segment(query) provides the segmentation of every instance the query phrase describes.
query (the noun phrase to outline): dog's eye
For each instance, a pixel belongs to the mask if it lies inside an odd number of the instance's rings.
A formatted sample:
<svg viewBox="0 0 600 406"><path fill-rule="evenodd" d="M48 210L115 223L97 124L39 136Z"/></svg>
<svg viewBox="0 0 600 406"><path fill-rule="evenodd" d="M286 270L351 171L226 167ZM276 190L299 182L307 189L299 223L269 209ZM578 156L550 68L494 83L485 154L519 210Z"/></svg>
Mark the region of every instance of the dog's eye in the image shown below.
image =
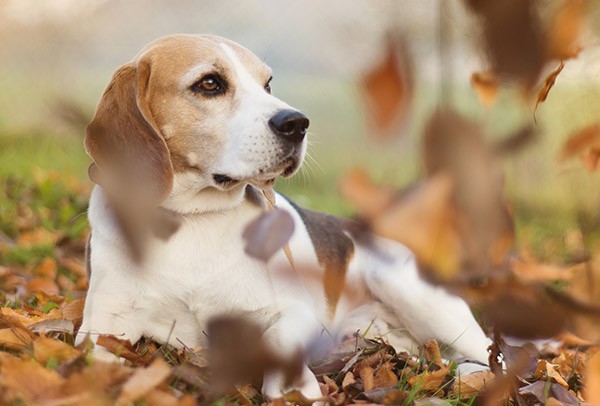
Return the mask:
<svg viewBox="0 0 600 406"><path fill-rule="evenodd" d="M272 79L272 77L270 77L264 87L265 91L269 94L271 94L271 88L270 84Z"/></svg>
<svg viewBox="0 0 600 406"><path fill-rule="evenodd" d="M225 83L218 75L210 74L203 77L191 86L192 91L200 93L204 95L209 95L209 96L221 94L225 92Z"/></svg>

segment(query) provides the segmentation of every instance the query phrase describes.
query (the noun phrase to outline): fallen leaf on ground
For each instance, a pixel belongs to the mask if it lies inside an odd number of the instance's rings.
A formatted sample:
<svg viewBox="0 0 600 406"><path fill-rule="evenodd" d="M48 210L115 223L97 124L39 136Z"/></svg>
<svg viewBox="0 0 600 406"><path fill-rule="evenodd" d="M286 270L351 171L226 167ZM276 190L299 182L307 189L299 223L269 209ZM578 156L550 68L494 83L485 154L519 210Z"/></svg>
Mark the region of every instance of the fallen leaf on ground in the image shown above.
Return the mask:
<svg viewBox="0 0 600 406"><path fill-rule="evenodd" d="M83 311L85 304L85 298L79 298L65 305L62 309L62 314L64 319L72 322L75 326L79 326L81 324L83 317Z"/></svg>
<svg viewBox="0 0 600 406"><path fill-rule="evenodd" d="M54 359L59 364L67 360L77 357L81 352L68 344L57 340L45 337L38 337L33 343L33 351L35 359L44 366L50 359Z"/></svg>
<svg viewBox="0 0 600 406"><path fill-rule="evenodd" d="M55 259L50 257L46 257L33 269L32 273L35 275L52 280L56 278L57 273L58 269L57 267L57 263Z"/></svg>
<svg viewBox="0 0 600 406"><path fill-rule="evenodd" d="M157 358L146 368L138 368L124 385L117 400L117 404L127 404L135 401L139 399L162 383L171 373L171 368L164 360Z"/></svg>
<svg viewBox="0 0 600 406"><path fill-rule="evenodd" d="M33 292L41 292L45 293L49 295L58 295L60 291L57 284L52 280L44 278L39 277L35 277L27 283L26 288Z"/></svg>
<svg viewBox="0 0 600 406"><path fill-rule="evenodd" d="M565 388L569 388L568 384L558 371L559 366L550 363L545 360L540 360L534 374L538 378L551 378L559 384Z"/></svg>
<svg viewBox="0 0 600 406"><path fill-rule="evenodd" d="M496 376L490 371L482 371L458 377L452 391L453 393L463 399L465 398L469 398L476 395L488 385Z"/></svg>
<svg viewBox="0 0 600 406"><path fill-rule="evenodd" d="M364 367L359 370L359 375L361 380L363 384L364 391L369 391L373 389L374 389L374 373L373 368L369 367Z"/></svg>
<svg viewBox="0 0 600 406"><path fill-rule="evenodd" d="M446 381L447 377L450 373L450 368L444 364L440 369L433 371L425 371L420 374L410 377L408 381L412 387L416 387L423 391L429 391L429 392L438 390Z"/></svg>
<svg viewBox="0 0 600 406"><path fill-rule="evenodd" d="M100 335L97 340L96 344L105 348L109 351L117 356L128 360L134 362L140 362L142 358L135 350L132 344L127 340L122 340L110 335Z"/></svg>
<svg viewBox="0 0 600 406"><path fill-rule="evenodd" d="M0 377L0 386L3 390L1 391L2 403L7 404L11 404L18 400L24 401L28 404L41 404L52 399L58 398L61 394L61 390L64 380L57 372L45 368L35 362L28 360L21 360L14 358L2 359Z"/></svg>
<svg viewBox="0 0 600 406"><path fill-rule="evenodd" d="M600 405L600 352L598 352L587 361L586 374L584 379L585 385L586 400L588 401L590 405Z"/></svg>
<svg viewBox="0 0 600 406"><path fill-rule="evenodd" d="M15 327L9 327L0 329L0 347L4 347L8 349L15 350L21 350L26 348L30 346L32 342L32 338L29 332L23 328Z"/></svg>
<svg viewBox="0 0 600 406"><path fill-rule="evenodd" d="M441 356L439 345L435 339L431 339L423 345L423 348L425 353L425 357L427 361L441 367L444 365Z"/></svg>

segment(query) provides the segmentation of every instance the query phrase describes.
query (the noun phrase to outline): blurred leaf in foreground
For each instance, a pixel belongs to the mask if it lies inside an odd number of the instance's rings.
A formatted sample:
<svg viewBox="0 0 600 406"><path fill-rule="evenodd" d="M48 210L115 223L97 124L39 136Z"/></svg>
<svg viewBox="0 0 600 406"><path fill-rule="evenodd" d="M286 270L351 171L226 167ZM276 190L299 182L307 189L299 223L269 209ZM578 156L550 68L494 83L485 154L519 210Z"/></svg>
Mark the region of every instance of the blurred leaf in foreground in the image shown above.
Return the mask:
<svg viewBox="0 0 600 406"><path fill-rule="evenodd" d="M295 228L294 221L290 214L284 210L275 208L261 214L254 220L247 225L242 235L245 241L245 252L249 255L267 262L274 254L285 246L293 234Z"/></svg>
<svg viewBox="0 0 600 406"><path fill-rule="evenodd" d="M559 155L559 160L564 160L578 155L580 157L588 171L592 172L598 169L600 160L600 123L594 123L572 134L563 146Z"/></svg>
<svg viewBox="0 0 600 406"><path fill-rule="evenodd" d="M497 76L492 71L487 71L485 72L476 72L471 75L471 84L477 95L479 100L482 105L489 108L495 101L499 92L500 82Z"/></svg>
<svg viewBox="0 0 600 406"><path fill-rule="evenodd" d="M401 123L406 119L409 107L412 100L414 83L413 82L412 63L406 45L396 37L390 36L388 40L383 58L364 75L360 84L363 96L372 122L375 128L373 136L386 137L397 136L401 134L396 125Z"/></svg>

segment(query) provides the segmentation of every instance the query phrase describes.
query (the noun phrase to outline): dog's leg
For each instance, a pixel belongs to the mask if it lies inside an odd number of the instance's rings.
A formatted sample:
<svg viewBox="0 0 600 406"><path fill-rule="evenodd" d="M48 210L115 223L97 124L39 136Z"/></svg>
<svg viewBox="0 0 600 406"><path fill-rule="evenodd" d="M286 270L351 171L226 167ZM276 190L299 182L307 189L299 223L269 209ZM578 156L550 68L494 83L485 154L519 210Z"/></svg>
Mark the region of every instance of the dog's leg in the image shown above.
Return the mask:
<svg viewBox="0 0 600 406"><path fill-rule="evenodd" d="M319 325L312 311L303 304L299 304L295 306L286 308L279 319L265 331L264 338L266 342L276 354L285 359L292 359L300 351L305 350L307 344L318 330ZM281 370L272 370L265 373L262 390L264 396L270 399L281 398L285 393L294 389L299 390L307 399L316 399L323 396L316 377L304 363L301 374L288 386L285 382L285 372Z"/></svg>
<svg viewBox="0 0 600 406"><path fill-rule="evenodd" d="M113 335L119 339L128 340L133 343L137 342L141 337L141 331L136 330L137 323L132 323L132 310L130 305L127 300L119 297L113 292L112 294L103 294L99 292L95 292L92 294L88 294L84 310L84 315L82 324L76 336L75 344L78 345L84 342L88 336L94 345L93 354L94 359L117 362L119 358L100 346L96 345L99 335Z"/></svg>
<svg viewBox="0 0 600 406"><path fill-rule="evenodd" d="M467 358L487 364L488 358L487 348L491 342L484 334L467 305L462 299L449 293L441 287L434 286L426 282L419 276L416 262L412 253L403 245L390 241L378 241L386 258L375 256L369 260L364 269L365 282L374 295L393 310L395 314L409 330L416 340L422 343L432 338L446 344Z"/></svg>

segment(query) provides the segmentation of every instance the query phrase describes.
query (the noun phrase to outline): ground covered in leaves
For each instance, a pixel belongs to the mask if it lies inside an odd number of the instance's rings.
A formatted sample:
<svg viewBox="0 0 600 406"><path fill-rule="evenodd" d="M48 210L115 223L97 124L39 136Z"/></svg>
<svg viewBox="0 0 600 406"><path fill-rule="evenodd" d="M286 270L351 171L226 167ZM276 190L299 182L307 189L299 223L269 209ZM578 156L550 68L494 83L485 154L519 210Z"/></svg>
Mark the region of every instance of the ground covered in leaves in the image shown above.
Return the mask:
<svg viewBox="0 0 600 406"><path fill-rule="evenodd" d="M528 121L510 135L490 137L479 122L446 105L436 109L425 123L422 144L423 179L401 191L371 181L366 170L349 171L339 184L342 195L355 208L366 229L406 244L420 260L424 277L466 298L495 342L490 348L489 370L460 376L456 363L442 360L437 342L422 343L420 355L397 353L382 339L372 341L357 335L310 364L321 384L323 400L331 404L482 405L555 405L600 404L600 264L598 260L598 226L584 210L578 218L580 228L564 234L565 245L575 248L558 264L544 263L526 248L529 243L515 221L515 210L505 198L502 164L535 140L539 130ZM39 171L32 176L0 176L0 404L55 405L88 404L189 405L198 404L261 404L260 379L262 370L282 366L291 374L297 372L299 360L278 360L265 348L256 329L242 320L221 320L208 326L209 348L174 348L147 340L132 344L110 336L98 336L98 343L123 359L125 363L107 363L92 359L87 342L75 347L73 339L80 325L88 281L83 259L88 230L85 212L91 185L65 175ZM565 66L581 52L579 37L586 11L585 0L560 1L544 20L531 0L490 1L465 0L464 4L479 20L483 54L487 55L489 71L474 72L470 81L483 106L491 109L501 88L517 89L516 96L533 111L542 107ZM408 49L400 38L390 36L384 57L359 83L374 125L373 134L402 135L396 125L410 119L409 108L415 91ZM591 173L600 167L600 124L596 123L574 132L559 152L561 161L578 157ZM272 403L311 403L296 392ZM507 337L550 339L533 344L511 341Z"/></svg>
<svg viewBox="0 0 600 406"><path fill-rule="evenodd" d="M0 222L3 231L0 248L0 404L129 404L168 405L216 402L243 404L261 404L260 385L250 364L258 367L262 360L247 358L257 350L251 339L242 338L232 346L250 346L237 352L230 348L210 349L233 356L225 375L248 376L245 384L241 381L236 385L218 385L208 365L209 353L206 349L173 349L147 340L134 346L115 337L101 337L99 343L127 360L124 364L95 361L90 357L86 346L74 347L74 334L81 323L87 279L83 259L84 245L87 233L84 216L89 185L39 172L32 183L14 178L6 178ZM319 378L325 399L333 404L362 403L395 404L497 404L503 398L514 404L576 405L583 399L583 385L587 367L595 382L600 382L600 360L590 360L598 348L567 335L565 342L546 347L541 353L533 347L511 347L498 338L492 357L502 354L507 372L497 365L492 372L480 372L462 377L456 376L456 364L441 361L436 342L424 343L421 357L398 354L383 341L368 341L358 337L344 343L327 356L310 365ZM297 394L290 393L288 401L305 403Z"/></svg>

